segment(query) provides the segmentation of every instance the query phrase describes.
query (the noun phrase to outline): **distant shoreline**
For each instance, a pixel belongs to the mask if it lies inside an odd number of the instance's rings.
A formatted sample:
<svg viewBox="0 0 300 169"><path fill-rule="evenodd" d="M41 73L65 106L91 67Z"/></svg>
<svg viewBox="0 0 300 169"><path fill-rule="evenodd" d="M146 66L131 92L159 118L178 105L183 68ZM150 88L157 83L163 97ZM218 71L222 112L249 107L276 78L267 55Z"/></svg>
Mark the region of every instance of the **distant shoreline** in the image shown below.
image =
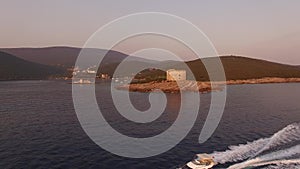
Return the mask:
<svg viewBox="0 0 300 169"><path fill-rule="evenodd" d="M229 80L225 82L216 82L212 84L216 85L213 89L211 86L211 82L189 81L170 82L166 81L158 82L152 82L136 84L123 85L116 87L117 89L122 90L127 90L135 92L144 92L161 91L165 93L179 93L180 91L184 91L199 92L204 93L214 91L222 90L224 84L231 85L251 84L255 84L286 83L300 83L300 78L283 78L268 77L264 78L257 79L235 80Z"/></svg>

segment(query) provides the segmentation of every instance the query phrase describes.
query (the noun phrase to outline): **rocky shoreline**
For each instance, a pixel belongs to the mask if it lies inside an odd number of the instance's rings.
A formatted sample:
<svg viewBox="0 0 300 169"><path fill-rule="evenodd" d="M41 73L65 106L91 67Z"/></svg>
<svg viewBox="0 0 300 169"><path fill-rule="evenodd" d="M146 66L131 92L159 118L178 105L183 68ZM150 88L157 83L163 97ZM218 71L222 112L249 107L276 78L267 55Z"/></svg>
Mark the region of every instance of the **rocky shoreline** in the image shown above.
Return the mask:
<svg viewBox="0 0 300 169"><path fill-rule="evenodd" d="M199 92L204 93L213 91L222 90L224 84L230 85L249 84L256 84L277 83L298 83L300 82L300 78L271 78L267 77L265 78L258 79L236 80L229 80L225 82L217 82L213 83L214 87L211 86L211 82L188 81L171 82L167 81L157 82L142 83L136 84L123 85L116 87L117 89L122 90L127 90L137 92L144 92L161 91L165 93L179 93L180 91L184 91Z"/></svg>
<svg viewBox="0 0 300 169"><path fill-rule="evenodd" d="M265 77L267 78L255 79L239 80L230 80L226 82L227 85L244 84L258 84L275 83L298 83L300 82L300 78L279 78L269 77Z"/></svg>

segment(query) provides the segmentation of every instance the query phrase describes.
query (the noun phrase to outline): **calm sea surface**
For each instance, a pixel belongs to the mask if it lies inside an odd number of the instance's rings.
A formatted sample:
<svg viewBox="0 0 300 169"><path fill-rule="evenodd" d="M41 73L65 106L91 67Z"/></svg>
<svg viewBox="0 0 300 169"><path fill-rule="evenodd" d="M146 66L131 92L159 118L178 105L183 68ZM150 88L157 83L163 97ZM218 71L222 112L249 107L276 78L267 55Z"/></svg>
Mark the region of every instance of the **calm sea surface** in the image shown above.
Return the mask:
<svg viewBox="0 0 300 169"><path fill-rule="evenodd" d="M116 156L100 148L87 136L81 127L75 112L72 100L72 85L64 81L13 81L9 82L0 82L0 168L98 168L105 169L119 168L126 169L166 169L186 163L197 153L208 153L226 150L228 146L244 143L273 135L277 131L294 122L300 122L300 84L293 83L287 84L275 84L241 85L228 86L227 101L224 114L220 124L213 136L203 144L198 144L198 138L210 105L210 94L201 94L201 105L199 115L195 125L186 138L174 148L161 155L144 159L133 159ZM168 102L167 108L160 118L149 124L139 124L128 121L118 114L110 99L109 82L102 82L96 85L96 91L97 99L106 119L115 130L132 137L147 137L157 135L170 127L176 118L181 96L175 94L167 94ZM136 108L144 110L149 108L148 93L131 93L131 99Z"/></svg>

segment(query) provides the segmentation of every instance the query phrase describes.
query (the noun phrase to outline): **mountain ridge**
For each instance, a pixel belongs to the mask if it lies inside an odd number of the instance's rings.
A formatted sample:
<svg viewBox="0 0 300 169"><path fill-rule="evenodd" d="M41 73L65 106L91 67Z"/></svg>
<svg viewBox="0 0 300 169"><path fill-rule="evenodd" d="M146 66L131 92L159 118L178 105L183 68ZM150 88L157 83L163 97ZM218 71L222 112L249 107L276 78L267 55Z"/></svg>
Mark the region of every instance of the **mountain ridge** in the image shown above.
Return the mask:
<svg viewBox="0 0 300 169"><path fill-rule="evenodd" d="M52 47L30 48L26 47L22 48L0 48L0 51L2 51L16 56L25 60L42 64L47 65L52 65L65 67L69 67L74 66L77 58L83 48L73 47L61 46L52 46ZM123 59L128 57L128 55L124 53L118 51L102 49L92 48L84 48L86 52L97 53L103 55L106 53L105 57L103 59L103 63L106 64L117 63L122 61ZM144 62L152 62L152 60L144 59L139 57L131 56L130 57L131 60L136 60Z"/></svg>
<svg viewBox="0 0 300 169"><path fill-rule="evenodd" d="M107 50L89 48L88 50L94 50L96 55L99 52L108 52L108 55L105 56L98 72L99 73L106 73L112 76L116 68L123 62L125 58L129 57L127 63L127 67L138 67L140 68L148 66L150 68L180 69L184 69L185 63L190 68L198 81L206 81L210 80L204 65L203 62L211 62L216 60L214 59L220 59L224 68L227 80L237 80L254 79L268 77L276 77L287 78L300 77L300 66L291 65L264 60L239 56L227 55L227 56L203 58L202 60L199 59L182 63L177 61L160 61L162 62L153 61L133 56L129 56L123 53L116 51L105 51ZM22 59L22 63L26 65L24 61L30 62L35 70L39 69L43 70L39 77L44 79L50 76L65 76L66 69L74 66L77 57L76 54L79 54L81 48L72 47L56 46L57 47L37 48L2 48L0 51L8 51L9 55L6 55L6 62L2 61L4 57L0 58L0 62L2 62L0 74L0 78L6 77L8 79L20 78L20 76L14 77L10 72L15 72L12 68L16 68L16 63L21 63L16 58ZM143 71L143 74L139 75L141 79L144 76L160 77L165 75L165 72L161 71ZM26 77L30 77L30 73L38 77L35 72L30 69L17 72L21 75L27 72ZM125 67L123 76L127 76L133 74ZM16 61L7 62L7 57L9 56ZM45 77L40 77L42 73ZM5 52L1 52L2 56ZM49 66L50 65L57 65L55 66ZM191 75L188 76L190 79ZM18 55L11 54L13 53Z"/></svg>
<svg viewBox="0 0 300 169"><path fill-rule="evenodd" d="M64 70L59 68L47 65L44 65L32 62L22 59L10 54L0 51L0 80L36 80L47 79L52 76L59 76L64 74L65 72Z"/></svg>

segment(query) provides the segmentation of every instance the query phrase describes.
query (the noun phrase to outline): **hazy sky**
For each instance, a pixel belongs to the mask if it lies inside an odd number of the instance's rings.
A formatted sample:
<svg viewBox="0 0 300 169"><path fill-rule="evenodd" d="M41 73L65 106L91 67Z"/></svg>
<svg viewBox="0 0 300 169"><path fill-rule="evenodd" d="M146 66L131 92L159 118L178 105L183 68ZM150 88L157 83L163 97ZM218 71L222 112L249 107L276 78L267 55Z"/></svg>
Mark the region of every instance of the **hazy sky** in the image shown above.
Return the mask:
<svg viewBox="0 0 300 169"><path fill-rule="evenodd" d="M1 24L0 39L0 47L33 47L56 46L74 46L81 47L91 34L108 22L125 15L138 12L167 12L184 18L190 21L199 27L211 40L220 54L235 54L294 64L300 64L300 0L225 0L222 1L212 0L203 1L199 0L190 1L176 0L129 0L125 1L101 0L51 0L46 1L36 0L1 0L0 4L0 20Z"/></svg>

